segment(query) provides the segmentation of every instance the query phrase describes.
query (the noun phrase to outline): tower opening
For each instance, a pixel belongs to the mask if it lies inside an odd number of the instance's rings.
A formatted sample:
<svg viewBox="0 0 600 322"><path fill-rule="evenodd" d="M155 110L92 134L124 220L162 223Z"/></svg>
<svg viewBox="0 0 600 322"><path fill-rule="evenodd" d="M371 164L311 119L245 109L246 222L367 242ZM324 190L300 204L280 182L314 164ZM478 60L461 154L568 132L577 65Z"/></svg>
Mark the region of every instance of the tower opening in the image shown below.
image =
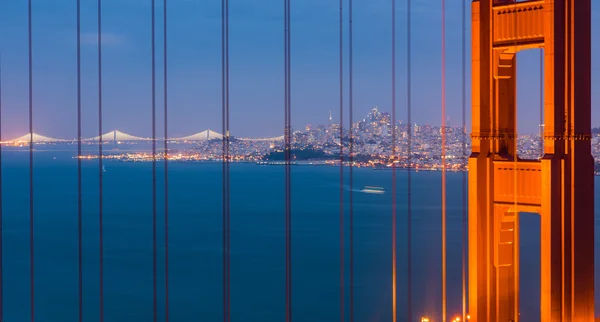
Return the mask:
<svg viewBox="0 0 600 322"><path fill-rule="evenodd" d="M543 118L544 96L543 83L544 76L543 59L543 49L528 50L520 51L516 54L517 60L516 66L517 74L517 103L516 107L517 111L517 154L520 159L529 160L538 160L543 156L544 146L543 137L544 123Z"/></svg>
<svg viewBox="0 0 600 322"><path fill-rule="evenodd" d="M519 214L519 237L520 242L519 259L519 289L520 291L519 312L520 321L537 322L541 321L540 312L541 298L540 291L541 251L541 218L539 214L523 212Z"/></svg>

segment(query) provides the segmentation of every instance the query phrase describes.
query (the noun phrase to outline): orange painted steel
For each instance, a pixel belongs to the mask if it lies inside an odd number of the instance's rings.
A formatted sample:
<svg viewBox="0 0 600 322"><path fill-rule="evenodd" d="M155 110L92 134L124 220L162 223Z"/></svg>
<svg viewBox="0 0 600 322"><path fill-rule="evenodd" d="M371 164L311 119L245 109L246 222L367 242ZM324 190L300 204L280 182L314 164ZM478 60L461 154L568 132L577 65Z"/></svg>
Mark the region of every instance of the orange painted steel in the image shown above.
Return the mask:
<svg viewBox="0 0 600 322"><path fill-rule="evenodd" d="M541 320L545 322L571 321L576 322L594 322L594 192L593 159L591 153L591 0L556 0L516 1L479 0L472 2L472 153L469 159L469 309L470 321L483 322L519 321L519 212L535 212L541 215ZM517 157L516 55L518 51L539 48L544 49L544 154L540 161L522 160Z"/></svg>

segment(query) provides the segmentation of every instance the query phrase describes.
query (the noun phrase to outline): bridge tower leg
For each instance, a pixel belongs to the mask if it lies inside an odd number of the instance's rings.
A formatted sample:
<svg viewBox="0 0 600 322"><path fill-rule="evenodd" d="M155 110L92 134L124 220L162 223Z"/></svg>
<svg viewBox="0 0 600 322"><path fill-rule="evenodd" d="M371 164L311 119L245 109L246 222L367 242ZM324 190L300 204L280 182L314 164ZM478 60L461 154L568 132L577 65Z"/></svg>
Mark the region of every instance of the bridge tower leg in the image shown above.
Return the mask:
<svg viewBox="0 0 600 322"><path fill-rule="evenodd" d="M576 322L594 322L594 163L591 153L591 0L538 0L517 2L509 0L475 0L472 4L472 153L469 160L469 311L471 321L488 322L519 321L519 212L535 212L541 215L541 319L545 322L571 321ZM516 52L533 48L543 48L545 60L544 107L545 112L544 155L541 160L520 160L517 155L516 138Z"/></svg>

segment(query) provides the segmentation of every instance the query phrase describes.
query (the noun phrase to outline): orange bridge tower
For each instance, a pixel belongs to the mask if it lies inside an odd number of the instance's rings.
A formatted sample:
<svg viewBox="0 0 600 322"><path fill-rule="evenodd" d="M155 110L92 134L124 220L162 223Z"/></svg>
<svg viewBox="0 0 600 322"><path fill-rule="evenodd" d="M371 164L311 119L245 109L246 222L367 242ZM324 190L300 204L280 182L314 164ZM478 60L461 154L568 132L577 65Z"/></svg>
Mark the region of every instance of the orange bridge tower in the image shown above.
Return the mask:
<svg viewBox="0 0 600 322"><path fill-rule="evenodd" d="M519 212L537 212L541 217L541 320L545 322L594 322L594 163L591 150L591 0L538 0L532 1L496 0L475 0L472 4L472 152L469 162L469 313L473 322L498 322L519 321ZM544 51L544 156L540 161L520 160L517 155L516 138L516 52L541 47Z"/></svg>

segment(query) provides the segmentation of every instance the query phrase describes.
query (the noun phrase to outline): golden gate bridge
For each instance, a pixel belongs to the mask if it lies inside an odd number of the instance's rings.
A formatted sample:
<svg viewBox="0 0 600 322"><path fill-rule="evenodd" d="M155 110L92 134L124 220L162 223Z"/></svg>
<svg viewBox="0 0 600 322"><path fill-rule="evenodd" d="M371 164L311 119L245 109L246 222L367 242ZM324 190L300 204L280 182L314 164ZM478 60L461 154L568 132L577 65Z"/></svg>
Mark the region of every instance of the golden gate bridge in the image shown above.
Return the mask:
<svg viewBox="0 0 600 322"><path fill-rule="evenodd" d="M541 213L541 315L543 321L594 321L594 260L593 167L590 151L591 127L591 0L533 0L527 1L501 0L476 0L471 3L472 36L470 42L466 34L468 2L462 4L462 119L464 155L470 154L468 181L465 173L462 178L462 312L457 316L450 316L447 305L447 208L446 172L442 165L442 228L442 298L441 321L519 321L518 225L514 215L524 211ZM545 90L540 99L540 124L544 124L543 134L544 156L540 162L520 160L516 152L516 54L519 50L541 49L545 76L539 76ZM390 217L392 232L392 281L392 321L398 321L398 306L405 306L407 321L435 321L434 317L420 316L419 312L412 312L412 243L411 228L413 216L411 171L407 176L407 182L398 182L393 168L392 177L392 210ZM223 143L222 184L222 253L223 321L231 322L230 173L229 141L231 137L229 99L229 0L222 0L222 132L219 136ZM283 76L284 90L285 194L285 254L285 321L292 321L294 304L292 296L292 222L291 117L293 109L291 102L291 1L284 0L284 47L282 51L285 61ZM339 304L341 321L354 321L354 208L352 189L349 194L348 209L344 208L344 184L354 185L354 174L351 166L346 177L343 167L344 161L352 161L354 151L351 143L347 160L340 151L340 275ZM30 321L45 320L35 315L36 298L34 242L35 198L45 192L34 190L34 144L46 138L34 136L32 3L28 0L29 158L29 223ZM350 143L353 137L353 0L339 1L339 120L348 112ZM168 158L164 162L164 281L164 304L158 301L158 255L157 160L152 163L153 291L153 318L157 322L159 306L165 309L165 320L169 321L169 181ZM86 140L82 137L81 48L81 2L77 0L77 100L78 164L78 320L84 321L83 298L82 187L81 144ZM163 102L157 102L156 1L152 0L152 50L152 152L157 151L157 107L162 104L164 138L168 138L168 89L167 1L163 0ZM101 156L98 160L99 216L99 321L104 321L103 170ZM107 134L116 138L118 131L103 133L102 28L102 0L98 0L98 133L97 140L103 140ZM440 58L442 62L441 79L442 163L445 159L446 85L446 20L445 1L441 0L442 42ZM392 78L392 125L396 123L397 1L389 2L392 28L390 67ZM468 42L472 48L472 151L466 151L466 53ZM406 0L407 93L406 102L408 123L412 124L411 53L411 0ZM397 235L397 185L407 187L407 236ZM407 258L398 258L397 238L407 238ZM407 280L399 281L396 272L400 260L407 262ZM2 302L11 292L0 286L0 321L4 321ZM349 41L345 44L343 34L344 21L348 23ZM406 303L398 303L399 292L405 292ZM168 152L168 139L163 139L162 146ZM396 144L392 144L393 158L397 158ZM395 125L392 130L393 141L397 140ZM345 64L349 64L348 75L343 74ZM344 136L344 126L340 123L340 136ZM349 238L349 249L345 247L346 233ZM407 154L410 158L412 146L409 142ZM348 273L350 284L344 284ZM347 49L348 61L343 59ZM351 257L347 266L345 256Z"/></svg>

